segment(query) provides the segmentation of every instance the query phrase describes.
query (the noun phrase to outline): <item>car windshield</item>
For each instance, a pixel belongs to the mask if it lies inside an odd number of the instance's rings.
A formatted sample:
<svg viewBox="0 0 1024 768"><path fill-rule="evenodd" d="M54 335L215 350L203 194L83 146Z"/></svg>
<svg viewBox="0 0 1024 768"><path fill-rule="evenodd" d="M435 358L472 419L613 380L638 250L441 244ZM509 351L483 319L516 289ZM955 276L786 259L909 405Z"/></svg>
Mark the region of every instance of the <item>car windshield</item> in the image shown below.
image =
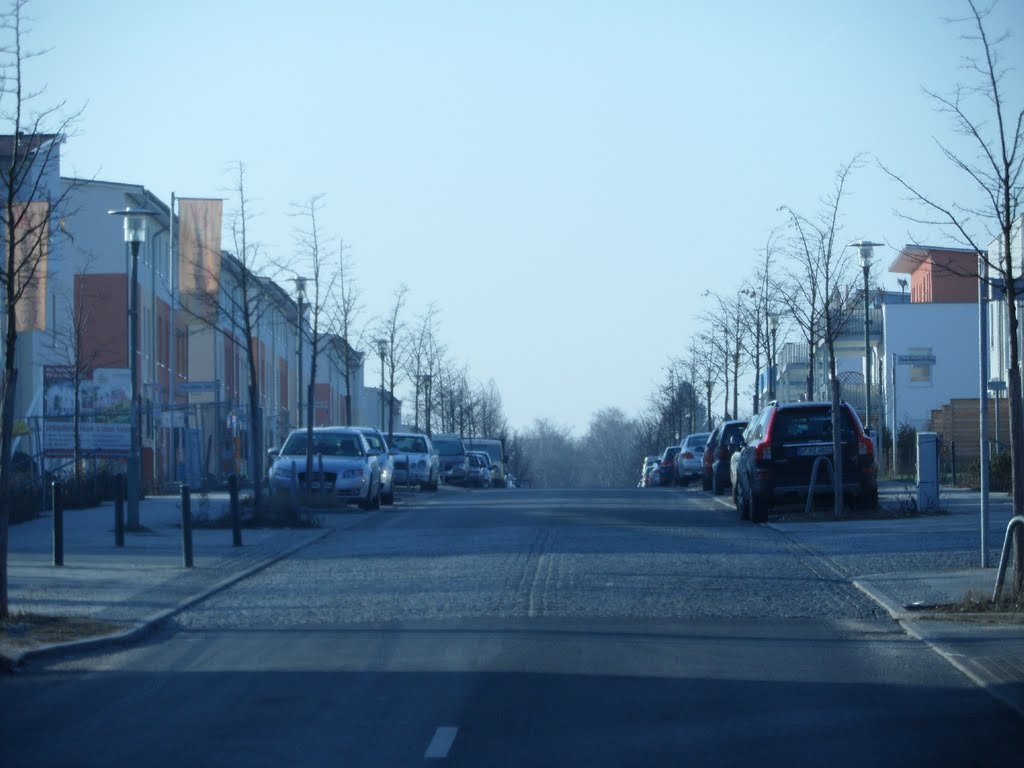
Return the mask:
<svg viewBox="0 0 1024 768"><path fill-rule="evenodd" d="M455 456L464 455L465 451L461 441L441 439L434 439L434 445L439 454L443 456Z"/></svg>
<svg viewBox="0 0 1024 768"><path fill-rule="evenodd" d="M314 455L333 456L358 457L364 455L363 449L357 436L353 434L314 432L312 446ZM307 436L305 432L292 434L281 451L281 455L295 456L307 454Z"/></svg>
<svg viewBox="0 0 1024 768"><path fill-rule="evenodd" d="M364 439L366 440L370 448L379 452L386 452L387 448L385 443L377 433L372 431L370 432L363 432Z"/></svg>
<svg viewBox="0 0 1024 768"><path fill-rule="evenodd" d="M772 424L772 440L778 442L832 442L832 428L831 407L813 408L780 409L776 414ZM842 425L842 440L849 441L853 436L852 427L849 414L845 409L840 409L840 417Z"/></svg>
<svg viewBox="0 0 1024 768"><path fill-rule="evenodd" d="M393 435L391 442L393 450L397 452L414 453L428 453L425 439L419 436Z"/></svg>
<svg viewBox="0 0 1024 768"><path fill-rule="evenodd" d="M710 433L702 433L689 436L687 439L685 447L688 450L693 450L704 446L710 436Z"/></svg>

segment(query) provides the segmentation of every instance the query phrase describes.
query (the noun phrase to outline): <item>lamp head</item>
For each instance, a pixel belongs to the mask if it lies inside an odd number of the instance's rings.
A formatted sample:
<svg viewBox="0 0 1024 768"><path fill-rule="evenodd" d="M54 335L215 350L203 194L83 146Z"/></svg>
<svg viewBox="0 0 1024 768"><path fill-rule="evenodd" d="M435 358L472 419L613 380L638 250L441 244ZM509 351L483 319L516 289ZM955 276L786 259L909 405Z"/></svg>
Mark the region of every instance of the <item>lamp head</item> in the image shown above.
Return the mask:
<svg viewBox="0 0 1024 768"><path fill-rule="evenodd" d="M133 208L129 206L120 210L109 210L107 215L119 216L123 217L124 229L124 242L130 244L140 244L146 241L148 220L158 215L156 211L144 208Z"/></svg>

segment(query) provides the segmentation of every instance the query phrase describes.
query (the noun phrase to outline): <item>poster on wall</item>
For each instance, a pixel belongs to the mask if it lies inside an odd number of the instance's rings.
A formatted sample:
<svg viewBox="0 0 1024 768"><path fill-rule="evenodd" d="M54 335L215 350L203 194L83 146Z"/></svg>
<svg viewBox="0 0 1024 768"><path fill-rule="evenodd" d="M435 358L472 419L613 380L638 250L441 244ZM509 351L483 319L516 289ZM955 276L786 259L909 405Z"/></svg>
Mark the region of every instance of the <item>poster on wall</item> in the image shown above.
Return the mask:
<svg viewBox="0 0 1024 768"><path fill-rule="evenodd" d="M80 383L78 396L80 417L79 430L82 450L87 456L105 458L126 458L130 449L130 369L98 368L84 375ZM75 370L74 366L46 365L44 369L44 452L47 457L74 457Z"/></svg>

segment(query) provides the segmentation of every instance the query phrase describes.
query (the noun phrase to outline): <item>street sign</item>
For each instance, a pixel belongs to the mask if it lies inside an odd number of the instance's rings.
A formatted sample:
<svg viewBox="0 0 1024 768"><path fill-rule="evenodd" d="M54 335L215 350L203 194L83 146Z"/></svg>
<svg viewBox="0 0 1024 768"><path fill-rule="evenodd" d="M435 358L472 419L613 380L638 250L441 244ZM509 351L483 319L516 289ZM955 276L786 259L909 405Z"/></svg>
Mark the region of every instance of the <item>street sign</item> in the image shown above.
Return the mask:
<svg viewBox="0 0 1024 768"><path fill-rule="evenodd" d="M178 384L178 391L181 393L216 392L219 390L219 381L197 381L183 382Z"/></svg>
<svg viewBox="0 0 1024 768"><path fill-rule="evenodd" d="M987 384L988 390L995 392L1001 392L1006 391L1007 385L1005 381L1000 380L996 379L991 379Z"/></svg>
<svg viewBox="0 0 1024 768"><path fill-rule="evenodd" d="M897 355L894 355L896 365L936 365L936 356L923 354L909 355Z"/></svg>

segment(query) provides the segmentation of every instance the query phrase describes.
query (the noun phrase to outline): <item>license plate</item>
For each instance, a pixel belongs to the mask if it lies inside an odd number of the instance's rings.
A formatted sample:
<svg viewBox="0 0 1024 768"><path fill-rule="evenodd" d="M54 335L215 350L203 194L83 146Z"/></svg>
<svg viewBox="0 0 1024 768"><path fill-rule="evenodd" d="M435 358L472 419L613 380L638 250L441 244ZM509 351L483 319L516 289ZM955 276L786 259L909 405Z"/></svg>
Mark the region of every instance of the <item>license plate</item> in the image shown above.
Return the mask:
<svg viewBox="0 0 1024 768"><path fill-rule="evenodd" d="M809 456L832 455L833 449L831 445L820 445L818 446L801 446L796 449L796 454L799 456Z"/></svg>

